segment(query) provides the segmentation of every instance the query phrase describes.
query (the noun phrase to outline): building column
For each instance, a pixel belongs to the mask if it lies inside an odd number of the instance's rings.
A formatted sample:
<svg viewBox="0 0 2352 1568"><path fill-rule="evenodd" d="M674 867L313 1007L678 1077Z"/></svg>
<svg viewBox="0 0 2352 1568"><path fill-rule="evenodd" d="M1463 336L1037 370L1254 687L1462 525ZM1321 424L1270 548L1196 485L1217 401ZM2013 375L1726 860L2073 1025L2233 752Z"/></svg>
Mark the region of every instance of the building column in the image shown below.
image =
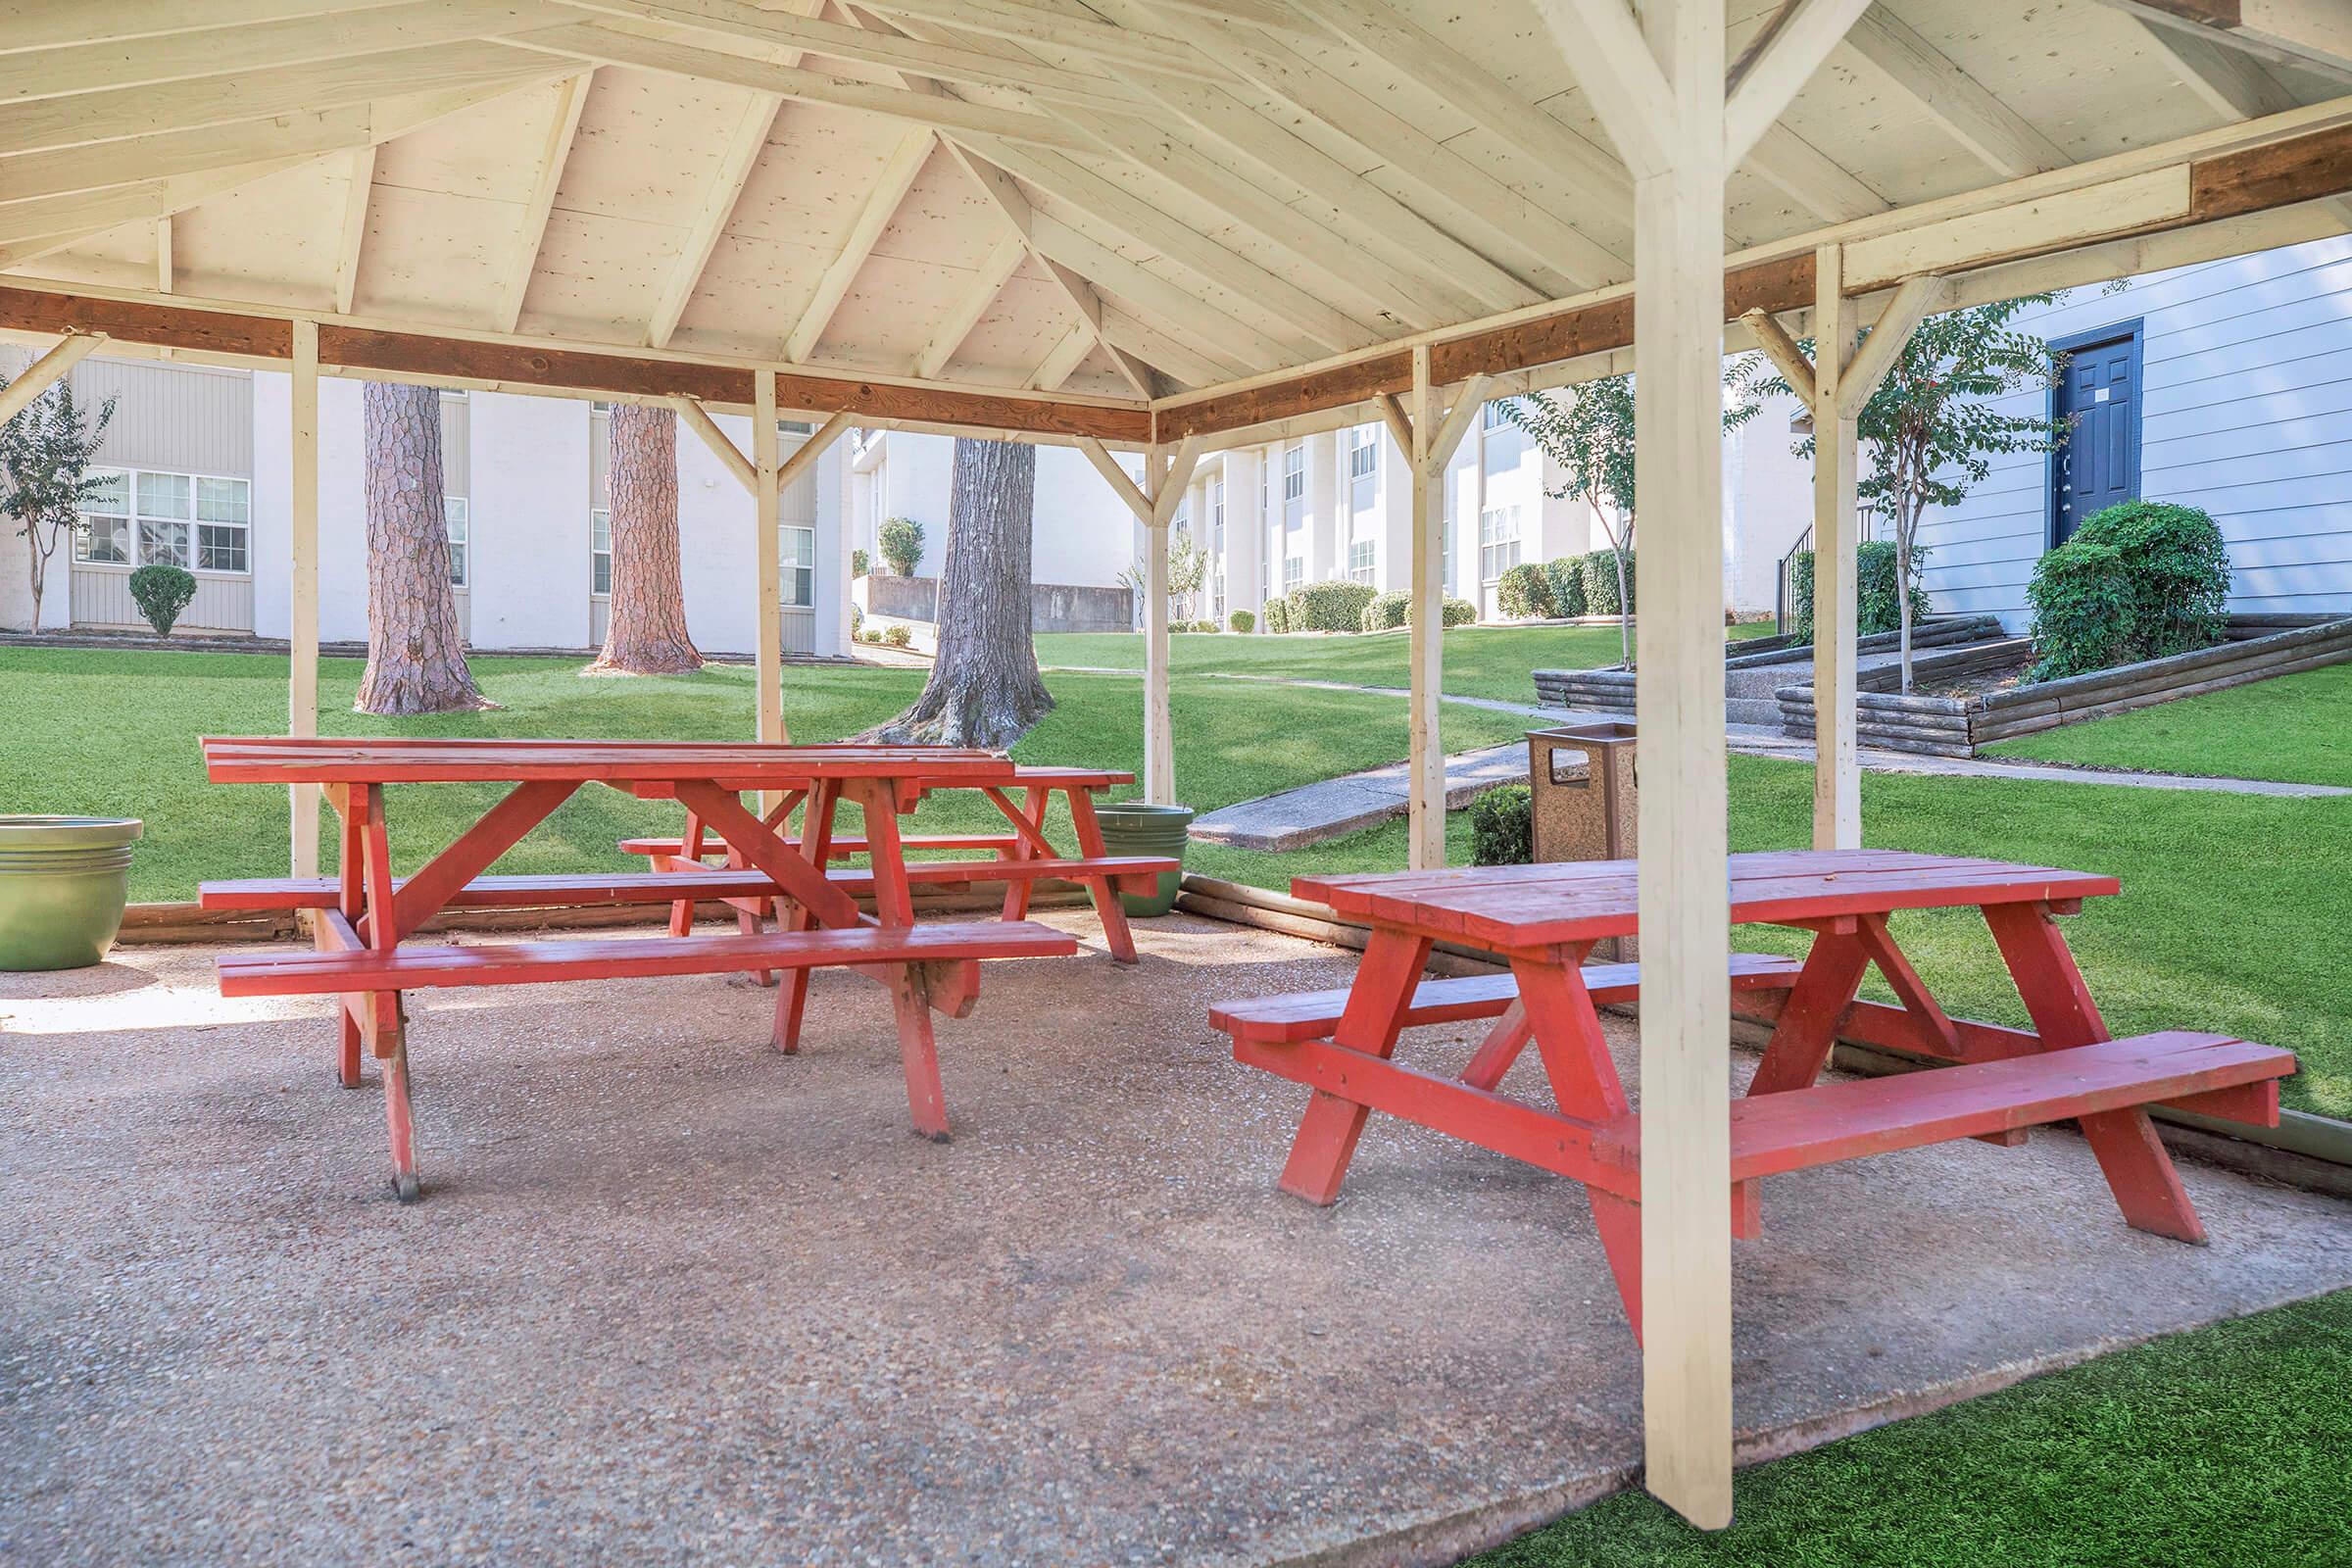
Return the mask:
<svg viewBox="0 0 2352 1568"><path fill-rule="evenodd" d="M304 318L293 320L290 414L291 502L289 595L290 664L288 733L295 738L318 735L319 655L318 487L318 343L317 322ZM317 784L289 785L291 875L308 878L318 875L320 790Z"/></svg>

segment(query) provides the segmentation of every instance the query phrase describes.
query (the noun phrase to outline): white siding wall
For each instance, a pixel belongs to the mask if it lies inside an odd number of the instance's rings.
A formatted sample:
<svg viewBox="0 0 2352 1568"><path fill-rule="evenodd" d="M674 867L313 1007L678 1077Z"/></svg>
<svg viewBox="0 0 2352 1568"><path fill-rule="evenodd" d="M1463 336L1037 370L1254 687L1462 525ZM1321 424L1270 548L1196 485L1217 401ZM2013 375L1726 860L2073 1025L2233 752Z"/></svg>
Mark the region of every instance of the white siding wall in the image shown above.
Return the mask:
<svg viewBox="0 0 2352 1568"><path fill-rule="evenodd" d="M471 573L470 643L478 649L590 646L590 405L571 400L476 391L469 399Z"/></svg>
<svg viewBox="0 0 2352 1568"><path fill-rule="evenodd" d="M2132 279L2123 291L2080 288L2020 323L2057 339L2137 318L2142 322L2143 376L2141 487L2144 498L2199 505L2213 514L2230 544L2235 575L2230 607L2250 612L2352 612L2352 235ZM2047 538L2045 459L2033 456L2003 460L1962 506L1925 520L1921 541L1931 549L1925 581L1940 610L1996 612L2015 628L2027 624L2025 589ZM2035 391L2006 401L2017 412L2041 413L2048 397Z"/></svg>

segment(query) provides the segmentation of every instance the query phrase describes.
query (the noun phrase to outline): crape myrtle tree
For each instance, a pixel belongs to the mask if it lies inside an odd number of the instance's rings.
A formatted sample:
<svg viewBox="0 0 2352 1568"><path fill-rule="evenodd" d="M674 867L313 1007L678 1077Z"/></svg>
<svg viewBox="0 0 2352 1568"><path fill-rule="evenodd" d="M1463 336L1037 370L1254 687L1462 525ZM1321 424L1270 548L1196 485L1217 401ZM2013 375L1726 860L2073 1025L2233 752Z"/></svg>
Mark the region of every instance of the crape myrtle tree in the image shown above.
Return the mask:
<svg viewBox="0 0 2352 1568"><path fill-rule="evenodd" d="M2047 416L2044 399L2029 414L2003 404L2017 394L2049 388L2063 372L2064 358L2039 337L2010 325L2023 310L2056 303L2057 295L2039 294L1932 317L1915 329L1898 360L1864 407L1857 421L1865 467L1857 495L1892 523L1896 560L1901 691L1913 691L1913 590L1919 567L1918 528L1929 507L1953 507L1988 475L1994 456L2051 452L2064 442L2070 426ZM1769 396L1795 394L1761 354L1742 357L1734 368L1727 422L1737 424L1754 416ZM1816 435L1808 431L1792 447L1797 456L1814 456ZM1810 356L1816 347L1809 339L1801 345Z"/></svg>
<svg viewBox="0 0 2352 1568"><path fill-rule="evenodd" d="M368 658L354 707L359 711L393 717L490 708L476 687L466 662L453 590L445 502L440 392L431 386L368 381L363 393L368 600Z"/></svg>
<svg viewBox="0 0 2352 1568"><path fill-rule="evenodd" d="M1564 474L1562 486L1545 492L1554 499L1582 499L1600 520L1616 563L1622 667L1634 668L1628 575L1636 519L1636 430L1634 377L1626 372L1587 382L1566 393L1537 392L1500 401L1503 417L1529 434Z"/></svg>
<svg viewBox="0 0 2352 1568"><path fill-rule="evenodd" d="M662 674L690 672L704 662L689 634L683 601L675 410L616 403L610 412L608 476L612 572L608 633L599 658L589 668L594 674Z"/></svg>
<svg viewBox="0 0 2352 1568"><path fill-rule="evenodd" d="M937 653L923 692L908 710L863 737L891 744L929 744L998 748L1008 747L1054 706L1039 673L1032 637L1031 588L1036 450L1031 444L959 438L955 441L948 537L938 597Z"/></svg>
<svg viewBox="0 0 2352 1568"><path fill-rule="evenodd" d="M38 629L48 564L70 530L76 526L81 506L122 477L87 472L115 414L116 400L110 397L93 412L74 399L70 378L63 378L0 425L0 510L28 541L28 566L32 611L31 629Z"/></svg>

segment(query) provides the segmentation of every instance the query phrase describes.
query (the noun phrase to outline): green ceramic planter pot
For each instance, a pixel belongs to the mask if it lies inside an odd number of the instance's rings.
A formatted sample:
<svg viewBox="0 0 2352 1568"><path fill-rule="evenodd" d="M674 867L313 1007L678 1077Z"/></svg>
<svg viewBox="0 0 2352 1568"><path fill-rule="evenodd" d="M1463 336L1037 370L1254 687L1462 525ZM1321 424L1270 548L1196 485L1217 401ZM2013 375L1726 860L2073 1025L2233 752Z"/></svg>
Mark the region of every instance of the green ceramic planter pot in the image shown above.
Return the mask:
<svg viewBox="0 0 2352 1568"><path fill-rule="evenodd" d="M54 970L93 965L104 960L121 925L127 897L127 876L133 844L143 832L140 820L50 815L0 815L0 971Z"/></svg>
<svg viewBox="0 0 2352 1568"><path fill-rule="evenodd" d="M1097 807L1105 850L1111 856L1145 856L1183 858L1195 810L1186 807L1129 802ZM1181 882L1181 869L1160 874L1156 890L1150 895L1119 894L1124 912L1133 917L1164 916L1172 909Z"/></svg>

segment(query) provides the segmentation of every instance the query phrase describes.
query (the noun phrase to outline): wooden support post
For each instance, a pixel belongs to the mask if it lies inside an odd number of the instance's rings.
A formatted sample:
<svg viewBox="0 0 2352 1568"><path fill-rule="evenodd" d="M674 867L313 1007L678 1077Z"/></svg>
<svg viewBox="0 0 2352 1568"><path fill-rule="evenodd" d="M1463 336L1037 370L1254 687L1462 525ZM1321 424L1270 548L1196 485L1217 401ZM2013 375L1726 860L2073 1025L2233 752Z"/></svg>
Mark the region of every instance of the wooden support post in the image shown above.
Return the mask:
<svg viewBox="0 0 2352 1568"><path fill-rule="evenodd" d="M1155 445L1145 454L1144 485L1153 504L1152 514L1144 518L1146 625L1145 763L1143 784L1147 803L1174 803L1168 582L1169 574L1169 527L1160 515L1159 499L1181 491L1182 482L1169 475L1167 447Z"/></svg>
<svg viewBox="0 0 2352 1568"><path fill-rule="evenodd" d="M756 370L753 442L756 583L756 734L760 742L783 743L790 739L781 712L781 603L779 454L775 375L771 369ZM761 813L774 808L775 792L760 793Z"/></svg>
<svg viewBox="0 0 2352 1568"><path fill-rule="evenodd" d="M12 418L81 361L107 341L106 334L69 331L59 342L0 390L0 423Z"/></svg>
<svg viewBox="0 0 2352 1568"><path fill-rule="evenodd" d="M1638 24L1665 84L1663 159L1639 171L1635 188L1637 455L1645 529L1637 700L1644 753L1664 762L1647 770L1640 803L1639 900L1644 1004L1641 1036L1644 1416L1647 1489L1701 1529L1729 1525L1733 1506L1729 1069L1726 721L1722 619L1721 440L1725 168L1724 12L1717 0L1649 0Z"/></svg>
<svg viewBox="0 0 2352 1568"><path fill-rule="evenodd" d="M1414 348L1411 411L1398 411L1393 399L1384 399L1381 410L1393 435L1404 443L1411 482L1411 605L1409 633L1408 863L1413 870L1440 867L1446 863L1446 760L1442 741L1444 529L1446 525L1445 472L1453 453L1484 399L1489 380L1482 375L1455 389L1448 411L1431 383L1431 354L1426 344Z"/></svg>
<svg viewBox="0 0 2352 1568"><path fill-rule="evenodd" d="M318 327L316 321L300 318L292 323L292 366L290 411L291 469L289 624L290 660L288 734L298 738L318 735L319 656ZM308 878L318 875L320 793L316 784L299 783L289 786L291 875Z"/></svg>
<svg viewBox="0 0 2352 1568"><path fill-rule="evenodd" d="M1843 250L1832 244L1816 251L1816 323L1812 409L1816 450L1814 482L1813 658L1816 738L1814 800L1814 847L1823 850L1853 849L1861 845L1860 774L1857 750L1858 597L1858 415L1843 414L1845 375L1853 361L1856 338L1853 306L1843 298Z"/></svg>

